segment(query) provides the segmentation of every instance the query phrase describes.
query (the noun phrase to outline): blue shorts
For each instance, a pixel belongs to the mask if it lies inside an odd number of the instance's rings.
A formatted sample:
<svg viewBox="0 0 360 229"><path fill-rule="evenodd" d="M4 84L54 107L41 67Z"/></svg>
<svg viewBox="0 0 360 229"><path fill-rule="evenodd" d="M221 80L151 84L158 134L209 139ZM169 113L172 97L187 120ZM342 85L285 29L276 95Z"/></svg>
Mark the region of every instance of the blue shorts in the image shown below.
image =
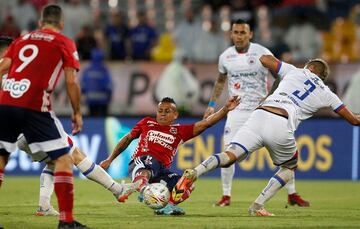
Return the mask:
<svg viewBox="0 0 360 229"><path fill-rule="evenodd" d="M171 191L181 176L171 171L162 165L158 160L153 157L149 155L145 155L147 156L141 156L134 159L130 161L129 166L129 174L131 175L131 179L134 180L135 176L136 173L140 170L147 170L151 172L151 176L149 180L149 183L162 183L166 185L168 187L169 191Z"/></svg>
<svg viewBox="0 0 360 229"><path fill-rule="evenodd" d="M64 130L62 125L53 112L40 112L24 108L10 106L0 105L0 154L8 154L15 151L17 147L17 138L22 133L25 137L32 153L36 153L42 151L46 153L48 157L53 160L69 152L71 147L68 141L68 136Z"/></svg>

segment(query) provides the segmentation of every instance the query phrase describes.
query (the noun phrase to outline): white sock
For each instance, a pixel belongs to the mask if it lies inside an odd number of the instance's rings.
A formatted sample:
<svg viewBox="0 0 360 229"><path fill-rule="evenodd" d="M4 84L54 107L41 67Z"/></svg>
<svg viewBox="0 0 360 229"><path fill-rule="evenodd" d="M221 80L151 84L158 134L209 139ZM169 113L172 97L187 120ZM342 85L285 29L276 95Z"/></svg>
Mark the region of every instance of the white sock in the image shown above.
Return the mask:
<svg viewBox="0 0 360 229"><path fill-rule="evenodd" d="M222 153L218 154L215 154L211 156L208 158L195 168L195 169L197 172L197 177L201 176L203 174L213 170L223 165L225 165L229 162L229 158L226 153Z"/></svg>
<svg viewBox="0 0 360 229"><path fill-rule="evenodd" d="M221 168L221 179L222 183L223 195L230 196L231 196L231 194L232 182L235 171L235 166L233 163L230 167L226 168Z"/></svg>
<svg viewBox="0 0 360 229"><path fill-rule="evenodd" d="M102 168L94 163L87 157L86 156L79 164L78 162L77 168L81 171L83 175L87 177L87 178L100 184L104 187L109 190L113 193L119 191L119 185L121 190L121 185L115 182L109 174Z"/></svg>
<svg viewBox="0 0 360 229"><path fill-rule="evenodd" d="M39 206L45 209L47 209L51 206L50 199L51 201L51 196L54 190L54 170L50 168L48 167L50 166L45 166L40 176L40 187L39 202Z"/></svg>
<svg viewBox="0 0 360 229"><path fill-rule="evenodd" d="M293 178L289 180L287 184L285 186L287 190L289 196L290 195L296 193L295 184L295 176L293 176Z"/></svg>
<svg viewBox="0 0 360 229"><path fill-rule="evenodd" d="M260 194L255 201L255 203L262 205L267 201L273 197L290 179L292 179L294 172L291 170L284 168L280 168L278 172L270 179L267 185Z"/></svg>

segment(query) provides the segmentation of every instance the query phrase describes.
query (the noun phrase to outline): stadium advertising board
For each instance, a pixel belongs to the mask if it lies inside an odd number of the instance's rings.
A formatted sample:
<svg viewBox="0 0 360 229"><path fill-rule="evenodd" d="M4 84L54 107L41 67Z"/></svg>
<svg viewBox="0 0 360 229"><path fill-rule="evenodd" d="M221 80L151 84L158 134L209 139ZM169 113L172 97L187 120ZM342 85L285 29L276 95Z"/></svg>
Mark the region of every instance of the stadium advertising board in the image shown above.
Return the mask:
<svg viewBox="0 0 360 229"><path fill-rule="evenodd" d="M298 166L298 170L296 174L297 178L312 179L347 179L358 180L359 170L359 128L351 126L342 120L326 119L312 119L301 124L297 132L296 137L300 155ZM84 120L84 130L77 136L73 137L75 144L81 148L92 160L98 163L106 157L116 145L119 139L129 132L134 125L141 119L137 118L121 118L121 119L109 117L105 119L88 118ZM209 156L214 153L220 152L222 143L222 136L224 120L206 131L202 135L187 142L180 147L174 161L173 170L181 174L184 169L194 167ZM253 153L244 161L237 165L235 176L245 178L267 178L272 175L277 168L273 165L269 156L265 149L261 149ZM32 163L30 159L24 152L17 151L12 154L6 169L6 175L39 175L44 164ZM131 145L114 162L108 171L115 178L122 178L127 176L127 165L138 141L133 141ZM69 119L61 119L65 129L69 131L71 124ZM220 177L220 169L205 175L211 177ZM191 123L197 121L197 119L180 119L179 123Z"/></svg>

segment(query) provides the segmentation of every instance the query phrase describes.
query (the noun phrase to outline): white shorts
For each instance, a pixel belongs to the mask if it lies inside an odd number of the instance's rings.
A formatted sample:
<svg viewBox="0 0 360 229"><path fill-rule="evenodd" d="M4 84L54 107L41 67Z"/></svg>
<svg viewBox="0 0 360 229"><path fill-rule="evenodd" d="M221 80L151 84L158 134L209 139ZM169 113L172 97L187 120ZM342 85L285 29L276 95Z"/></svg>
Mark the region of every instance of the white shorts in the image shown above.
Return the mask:
<svg viewBox="0 0 360 229"><path fill-rule="evenodd" d="M235 135L238 130L243 126L250 116L252 112L237 110L236 109L231 111L227 114L227 117L224 129L224 145L227 146Z"/></svg>
<svg viewBox="0 0 360 229"><path fill-rule="evenodd" d="M241 146L246 149L249 154L265 146L269 152L273 162L276 165L281 165L296 158L297 161L296 155L297 147L293 131L288 126L288 119L279 115L259 109L253 112L246 123L237 132L231 142Z"/></svg>
<svg viewBox="0 0 360 229"><path fill-rule="evenodd" d="M43 150L32 152L24 135L22 134L20 134L16 143L17 143L18 148L26 153L31 157L32 161L37 162L44 162L46 163L51 161L51 159L46 152L42 151ZM72 141L70 137L68 135L68 142L71 148L70 153L71 154L75 148Z"/></svg>

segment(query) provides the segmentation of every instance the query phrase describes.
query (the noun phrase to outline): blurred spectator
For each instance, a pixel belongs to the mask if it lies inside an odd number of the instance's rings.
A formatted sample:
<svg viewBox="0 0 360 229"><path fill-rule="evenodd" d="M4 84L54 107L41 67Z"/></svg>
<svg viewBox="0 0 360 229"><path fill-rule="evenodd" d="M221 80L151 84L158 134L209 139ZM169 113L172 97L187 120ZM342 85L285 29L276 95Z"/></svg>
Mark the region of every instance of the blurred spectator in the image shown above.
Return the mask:
<svg viewBox="0 0 360 229"><path fill-rule="evenodd" d="M253 6L252 5L250 0L232 0L230 3L232 9L231 12L231 20L241 19L247 22L250 26L252 31L254 31L256 26L255 25L255 10Z"/></svg>
<svg viewBox="0 0 360 229"><path fill-rule="evenodd" d="M112 91L112 82L110 74L108 69L103 62L104 58L104 52L100 49L93 49L91 53L91 63L84 69L83 74L81 80L82 92L84 96L89 109L89 116L106 116L108 113L108 108L111 101Z"/></svg>
<svg viewBox="0 0 360 229"><path fill-rule="evenodd" d="M180 23L176 26L173 34L173 38L176 46L176 49L182 50L188 59L188 60L193 61L195 56L194 51L194 42L197 38L198 33L201 29L201 25L199 21L195 19L195 17L193 9L189 8L188 8L184 10L184 19L180 21Z"/></svg>
<svg viewBox="0 0 360 229"><path fill-rule="evenodd" d="M8 36L14 38L16 38L20 36L21 32L19 28L15 23L13 16L9 15L10 16L7 16L5 20L0 29L0 35L3 36Z"/></svg>
<svg viewBox="0 0 360 229"><path fill-rule="evenodd" d="M354 22L346 18L339 17L332 23L331 28L331 32L323 34L323 38L324 44L322 50L322 54L325 59L332 61L338 61L345 62L358 60L360 56L359 53L359 49L357 37L357 30L356 26Z"/></svg>
<svg viewBox="0 0 360 229"><path fill-rule="evenodd" d="M110 22L106 25L105 34L106 38L107 38L110 50L110 58L113 60L124 60L128 55L128 50L129 46L128 42L129 42L128 36L129 34L129 30L127 26L123 21L122 15L117 11L113 11L111 12L110 13Z"/></svg>
<svg viewBox="0 0 360 229"><path fill-rule="evenodd" d="M319 53L321 46L321 40L320 35L316 29L313 25L309 23L308 18L303 14L298 15L296 23L289 28L285 35L284 39L286 43L289 47L295 62L304 62L312 58L316 57Z"/></svg>
<svg viewBox="0 0 360 229"><path fill-rule="evenodd" d="M360 70L353 75L345 92L344 99L344 101L348 108L355 113L360 113Z"/></svg>
<svg viewBox="0 0 360 229"><path fill-rule="evenodd" d="M151 54L152 58L152 60L157 61L167 62L171 61L176 47L175 46L174 42L172 40L171 34L168 32L166 32L161 34L159 40L158 45L156 45L153 49Z"/></svg>
<svg viewBox="0 0 360 229"><path fill-rule="evenodd" d="M190 113L192 106L198 102L200 94L200 85L198 81L188 68L187 63L187 59L184 52L180 50L177 50L174 55L173 61L165 68L157 82L155 94L158 101L159 100L164 97L170 97L174 99L177 105L178 110L181 114L185 114Z"/></svg>
<svg viewBox="0 0 360 229"><path fill-rule="evenodd" d="M20 27L18 28L22 31L29 31L34 30L37 26L37 18L38 18L36 10L32 4L31 4L26 0L18 0L16 6L12 8L11 12L14 17L15 23Z"/></svg>
<svg viewBox="0 0 360 229"><path fill-rule="evenodd" d="M92 28L89 27L91 26L84 26L80 32L77 36L75 40L78 52L81 60L89 60L91 57L92 53L92 49L98 47L97 44Z"/></svg>
<svg viewBox="0 0 360 229"><path fill-rule="evenodd" d="M130 29L129 33L129 37L131 45L131 58L134 60L150 60L150 55L152 48L156 45L157 41L157 34L156 29L149 25L146 14L143 10L138 13L138 25L133 28Z"/></svg>
<svg viewBox="0 0 360 229"><path fill-rule="evenodd" d="M84 4L79 0L68 0L70 1L63 6L64 18L64 24L66 25L63 30L63 33L67 36L72 39L75 39L76 36L79 32L85 25L92 24L91 10L88 5L89 4Z"/></svg>
<svg viewBox="0 0 360 229"><path fill-rule="evenodd" d="M257 12L257 26L254 33L254 41L266 47L271 50L271 51L277 58L282 60L288 63L292 63L293 61L292 55L288 46L283 40L283 30L275 23L271 23L272 19L269 13L268 7L263 5L263 6L258 7Z"/></svg>
<svg viewBox="0 0 360 229"><path fill-rule="evenodd" d="M192 42L194 42L194 59L196 62L207 63L216 63L218 59L220 54L228 47L230 42L225 36L223 31L219 30L219 27L214 18L209 21L204 22L203 29L199 30L196 40Z"/></svg>

